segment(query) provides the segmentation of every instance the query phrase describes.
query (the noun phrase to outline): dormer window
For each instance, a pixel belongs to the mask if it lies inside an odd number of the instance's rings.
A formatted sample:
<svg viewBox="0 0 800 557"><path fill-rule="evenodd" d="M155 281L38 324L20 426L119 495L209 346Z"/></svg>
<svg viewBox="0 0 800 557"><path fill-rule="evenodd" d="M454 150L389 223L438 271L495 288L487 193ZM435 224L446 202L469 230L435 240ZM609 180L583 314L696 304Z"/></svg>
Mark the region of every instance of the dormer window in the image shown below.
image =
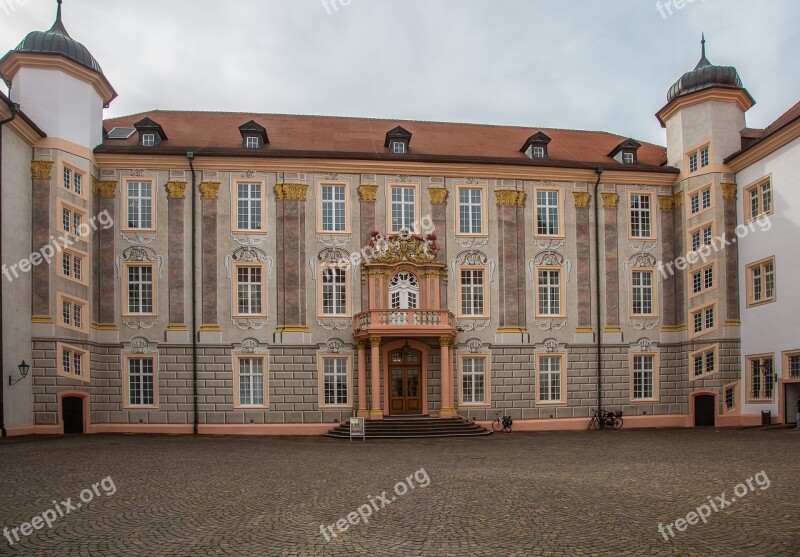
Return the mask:
<svg viewBox="0 0 800 557"><path fill-rule="evenodd" d="M412 134L403 128L399 126L387 132L386 136L385 147L393 154L404 154L408 153Z"/></svg>
<svg viewBox="0 0 800 557"><path fill-rule="evenodd" d="M618 145L608 156L612 158L619 163L627 165L633 165L638 163L638 150L641 146L641 144L634 140L629 138Z"/></svg>
<svg viewBox="0 0 800 557"><path fill-rule="evenodd" d="M551 138L542 132L537 132L537 133L528 138L520 151L524 153L527 157L532 159L543 160L548 158L548 146L551 140Z"/></svg>
<svg viewBox="0 0 800 557"><path fill-rule="evenodd" d="M139 145L145 147L155 147L167 139L167 137L161 125L149 118L144 118L144 119L134 124L134 128L139 134Z"/></svg>
<svg viewBox="0 0 800 557"><path fill-rule="evenodd" d="M269 144L269 139L265 128L259 124L252 120L239 127L240 132L243 140L243 147L246 149L261 149L263 145Z"/></svg>

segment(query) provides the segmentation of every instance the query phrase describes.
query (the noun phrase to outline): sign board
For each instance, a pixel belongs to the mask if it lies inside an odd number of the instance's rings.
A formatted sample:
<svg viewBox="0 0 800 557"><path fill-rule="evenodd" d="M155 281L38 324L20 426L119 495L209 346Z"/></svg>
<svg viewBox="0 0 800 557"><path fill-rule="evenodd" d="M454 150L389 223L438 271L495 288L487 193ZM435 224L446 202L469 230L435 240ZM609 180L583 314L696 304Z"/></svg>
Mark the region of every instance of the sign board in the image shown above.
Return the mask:
<svg viewBox="0 0 800 557"><path fill-rule="evenodd" d="M365 418L353 417L350 420L350 438L351 442L354 437L361 437L365 441L366 436L365 433Z"/></svg>

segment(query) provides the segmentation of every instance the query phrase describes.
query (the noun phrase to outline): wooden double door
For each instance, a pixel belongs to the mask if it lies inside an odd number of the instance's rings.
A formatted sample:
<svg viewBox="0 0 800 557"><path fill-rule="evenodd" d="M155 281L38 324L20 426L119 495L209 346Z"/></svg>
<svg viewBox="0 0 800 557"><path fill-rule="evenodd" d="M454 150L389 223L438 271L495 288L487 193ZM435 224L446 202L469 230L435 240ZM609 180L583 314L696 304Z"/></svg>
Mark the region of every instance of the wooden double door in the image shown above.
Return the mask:
<svg viewBox="0 0 800 557"><path fill-rule="evenodd" d="M417 351L406 349L394 351L389 354L389 415L397 415L422 414L422 390L423 386L421 362L421 353Z"/></svg>

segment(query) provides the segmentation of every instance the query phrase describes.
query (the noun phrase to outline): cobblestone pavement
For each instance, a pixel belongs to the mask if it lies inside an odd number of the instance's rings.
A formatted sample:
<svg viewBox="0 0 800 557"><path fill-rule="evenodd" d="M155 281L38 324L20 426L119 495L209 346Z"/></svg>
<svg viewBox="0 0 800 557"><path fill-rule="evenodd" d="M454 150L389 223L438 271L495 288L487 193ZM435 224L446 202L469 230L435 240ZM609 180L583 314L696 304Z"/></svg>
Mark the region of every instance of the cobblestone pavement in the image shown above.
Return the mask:
<svg viewBox="0 0 800 557"><path fill-rule="evenodd" d="M286 438L114 436L7 439L0 441L0 527L16 527L70 496L75 504L82 490L110 475L118 491L112 496L101 495L14 545L0 537L0 554L30 557L124 556L171 557L230 555L244 557L299 556L441 557L492 556L800 556L800 434L793 431L710 430L503 434L477 439L351 442L320 438ZM395 484L424 467L431 484L417 487L328 543L320 532L320 525L329 525L375 499L385 490L391 498ZM658 523L669 524L722 493L732 502L735 487L763 470L771 483L767 490L759 487L702 521L666 542L658 530Z"/></svg>

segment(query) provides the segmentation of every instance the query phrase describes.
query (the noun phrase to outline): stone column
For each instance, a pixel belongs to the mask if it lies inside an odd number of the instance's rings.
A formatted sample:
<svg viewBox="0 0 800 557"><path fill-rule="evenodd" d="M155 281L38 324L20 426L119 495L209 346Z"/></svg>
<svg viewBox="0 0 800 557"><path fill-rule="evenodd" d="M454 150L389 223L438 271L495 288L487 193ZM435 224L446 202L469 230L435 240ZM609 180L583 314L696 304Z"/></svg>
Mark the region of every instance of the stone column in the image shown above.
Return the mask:
<svg viewBox="0 0 800 557"><path fill-rule="evenodd" d="M686 270L681 271L676 269L674 277L675 277L674 289L675 295L675 330L683 330L686 328L686 316L687 312L686 303ZM674 206L676 211L673 217L673 239L675 258L685 255L684 230L682 213L683 201L683 192L678 192L674 197Z"/></svg>
<svg viewBox="0 0 800 557"><path fill-rule="evenodd" d="M372 402L370 414L370 419L378 420L383 419L383 412L381 408L381 382L380 353L381 337L370 337L371 351L371 378ZM391 388L387 384L386 389Z"/></svg>
<svg viewBox="0 0 800 557"><path fill-rule="evenodd" d="M168 203L168 266L169 288L169 324L168 329L174 331L188 331L185 316L185 254L186 250L185 229L185 202L187 182L170 182L166 184Z"/></svg>
<svg viewBox="0 0 800 557"><path fill-rule="evenodd" d="M726 317L725 326L740 326L739 292L738 271L738 243L732 243L724 249L726 276ZM737 183L722 183L724 207L724 226L726 237L730 241L736 238L737 216Z"/></svg>
<svg viewBox="0 0 800 557"><path fill-rule="evenodd" d="M306 204L308 185L300 183L286 183L276 185L275 189L277 202L278 228L277 260L278 276L278 333L298 333L303 334L311 331L307 326L306 277L305 267L306 253L305 233L306 229L305 224Z"/></svg>
<svg viewBox="0 0 800 557"><path fill-rule="evenodd" d="M358 406L357 417L369 417L369 410L367 404L367 381L366 358L365 341L357 341L358 357L358 376L357 380L358 388Z"/></svg>
<svg viewBox="0 0 800 557"><path fill-rule="evenodd" d="M498 243L499 261L500 309L498 333L526 333L525 320L524 233L524 220L525 191L498 189L495 192L498 209ZM522 242L520 235L522 230Z"/></svg>
<svg viewBox="0 0 800 557"><path fill-rule="evenodd" d="M591 271L591 248L590 243L591 239L590 230L590 206L591 196L589 192L577 191L573 193L576 212L576 227L577 261L576 265L578 297L578 322L577 333L592 333L592 304Z"/></svg>
<svg viewBox="0 0 800 557"><path fill-rule="evenodd" d="M437 259L444 261L447 253L447 204L448 190L443 186L432 186L428 189L431 205L431 217L435 230L433 233L437 239L436 241L439 248ZM439 288L439 297L440 301L438 306L431 309L447 308L447 288Z"/></svg>
<svg viewBox="0 0 800 557"><path fill-rule="evenodd" d="M675 236L674 232L675 222L675 195L660 195L658 199L661 217L662 251L662 261L663 267L657 269L656 280L661 280L663 287L661 293L661 297L663 301L663 330L670 332L675 330L677 324L676 305L676 281L673 267L667 264L675 261L677 255L675 251Z"/></svg>
<svg viewBox="0 0 800 557"><path fill-rule="evenodd" d="M456 416L456 411L454 402L453 381L454 379L453 374L452 357L450 349L453 342L453 337L440 337L441 359L441 375L442 373L441 383L442 399L440 413L440 418L450 418Z"/></svg>
<svg viewBox="0 0 800 557"><path fill-rule="evenodd" d="M115 235L120 225L116 224L106 230L101 227L94 233L92 275L93 281L94 315L95 327L102 330L116 330L115 293L116 278L114 274L115 264ZM106 211L110 215L112 222L116 220L116 203L117 181L101 181L93 179L92 189L95 196L95 213L100 214Z"/></svg>
<svg viewBox="0 0 800 557"><path fill-rule="evenodd" d="M201 231L202 253L201 257L202 273L202 284L201 288L202 304L202 321L201 332L217 333L221 332L218 322L218 246L217 231L219 182L202 182L199 187L201 192L201 214L202 222Z"/></svg>
<svg viewBox="0 0 800 557"><path fill-rule="evenodd" d="M619 299L619 252L618 223L618 194L614 192L602 192L605 244L605 329L604 333L620 333Z"/></svg>
<svg viewBox="0 0 800 557"><path fill-rule="evenodd" d="M50 217L51 178L54 163L50 161L33 161L31 165L32 179L32 247L31 252L38 251L44 246L50 243L50 232L51 228ZM50 265L38 265L31 268L31 283L32 287L31 312L34 321L45 323L53 323L53 316L50 305ZM60 214L56 217L60 220Z"/></svg>
<svg viewBox="0 0 800 557"><path fill-rule="evenodd" d="M360 204L360 242L361 248L369 246L372 231L376 229L376 205L378 186L373 184L361 184L358 189ZM361 297L361 311L367 311L371 308L370 299L370 286L362 280ZM362 269L364 264L366 262L362 262Z"/></svg>

